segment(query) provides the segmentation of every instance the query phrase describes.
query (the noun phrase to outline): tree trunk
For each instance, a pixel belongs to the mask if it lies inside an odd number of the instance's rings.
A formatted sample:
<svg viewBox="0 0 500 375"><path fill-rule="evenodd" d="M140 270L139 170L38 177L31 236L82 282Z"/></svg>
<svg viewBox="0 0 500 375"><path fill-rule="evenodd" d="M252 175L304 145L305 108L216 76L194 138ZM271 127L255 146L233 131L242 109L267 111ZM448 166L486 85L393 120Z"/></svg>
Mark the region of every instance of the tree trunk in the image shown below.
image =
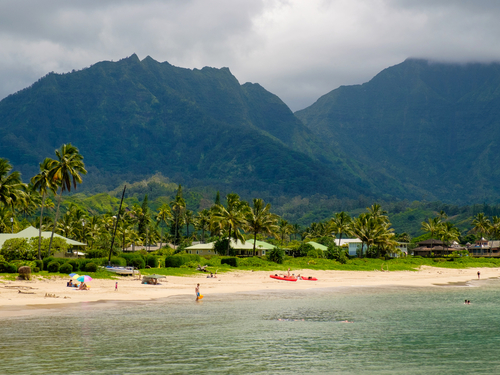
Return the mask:
<svg viewBox="0 0 500 375"><path fill-rule="evenodd" d="M48 256L50 256L54 233L56 228L57 222L59 215L60 204L62 199L62 185L61 188L60 193L58 199L58 203L57 207L56 214L53 227L49 244L48 252Z"/></svg>
<svg viewBox="0 0 500 375"><path fill-rule="evenodd" d="M42 201L40 218L39 231L38 250L38 259L41 260L41 241L42 223L43 211L44 207L45 195L44 193L42 196Z"/></svg>
<svg viewBox="0 0 500 375"><path fill-rule="evenodd" d="M253 256L256 256L256 240L257 234L255 231L254 236L253 252Z"/></svg>

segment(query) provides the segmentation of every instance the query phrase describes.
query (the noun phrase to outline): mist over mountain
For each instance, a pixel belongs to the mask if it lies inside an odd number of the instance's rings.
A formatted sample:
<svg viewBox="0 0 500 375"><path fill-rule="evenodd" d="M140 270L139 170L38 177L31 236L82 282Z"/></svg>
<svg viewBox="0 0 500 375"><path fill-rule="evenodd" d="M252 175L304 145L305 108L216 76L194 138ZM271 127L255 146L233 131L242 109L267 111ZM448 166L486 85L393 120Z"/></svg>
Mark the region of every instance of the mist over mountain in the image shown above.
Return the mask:
<svg viewBox="0 0 500 375"><path fill-rule="evenodd" d="M373 170L386 173L404 185L408 191L416 191L428 200L437 199L450 202L498 202L500 181L500 64L453 64L435 63L417 59L409 59L402 63L384 70L366 84L340 87L319 98L317 102L305 109L295 113L311 131L349 158L368 166Z"/></svg>

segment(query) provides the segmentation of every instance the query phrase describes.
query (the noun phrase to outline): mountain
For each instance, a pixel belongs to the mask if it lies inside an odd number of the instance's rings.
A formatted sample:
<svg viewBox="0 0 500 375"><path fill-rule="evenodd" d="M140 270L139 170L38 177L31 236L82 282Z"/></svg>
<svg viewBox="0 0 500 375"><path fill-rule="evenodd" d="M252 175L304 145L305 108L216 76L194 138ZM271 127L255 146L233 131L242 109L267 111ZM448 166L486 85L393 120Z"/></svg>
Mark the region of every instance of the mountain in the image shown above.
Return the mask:
<svg viewBox="0 0 500 375"><path fill-rule="evenodd" d="M326 142L340 154L374 171L399 181L411 195L429 200L437 199L447 202L498 202L500 197L500 90L500 64L445 64L416 59L408 59L402 63L384 70L368 82L361 85L342 86L321 97L312 106L294 113L311 131Z"/></svg>
<svg viewBox="0 0 500 375"><path fill-rule="evenodd" d="M15 169L21 170L25 181L38 172L38 164L46 157L54 157L54 150L64 143L71 143L79 148L89 173L84 179L84 187L106 186L114 188L123 180L136 181L159 172L174 181L193 186L209 186L229 192L265 196L323 194L329 196L349 197L370 196L369 184L364 184L354 165L323 145L309 129L303 125L280 99L257 84L246 83L241 85L228 69L205 68L192 70L175 67L166 62L160 63L148 57L141 61L135 54L117 62L101 62L82 70L64 74L50 73L27 88L0 101L0 157L9 159Z"/></svg>

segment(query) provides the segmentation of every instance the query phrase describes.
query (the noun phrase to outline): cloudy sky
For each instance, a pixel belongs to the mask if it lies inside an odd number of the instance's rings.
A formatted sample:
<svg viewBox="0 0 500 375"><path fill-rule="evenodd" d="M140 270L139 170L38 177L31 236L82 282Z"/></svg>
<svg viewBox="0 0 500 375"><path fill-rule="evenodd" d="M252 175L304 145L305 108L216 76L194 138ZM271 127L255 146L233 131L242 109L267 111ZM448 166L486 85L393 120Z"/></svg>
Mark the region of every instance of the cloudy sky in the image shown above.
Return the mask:
<svg viewBox="0 0 500 375"><path fill-rule="evenodd" d="M103 60L118 60L135 53L142 59L149 55L156 60L187 68L228 67L241 83L250 82L258 83L281 98L294 111L309 106L322 95L340 86L366 82L384 68L400 63L410 56L458 63L500 61L500 1L494 0L161 0L1 0L0 8L0 99L25 87L49 72L64 72L81 69Z"/></svg>

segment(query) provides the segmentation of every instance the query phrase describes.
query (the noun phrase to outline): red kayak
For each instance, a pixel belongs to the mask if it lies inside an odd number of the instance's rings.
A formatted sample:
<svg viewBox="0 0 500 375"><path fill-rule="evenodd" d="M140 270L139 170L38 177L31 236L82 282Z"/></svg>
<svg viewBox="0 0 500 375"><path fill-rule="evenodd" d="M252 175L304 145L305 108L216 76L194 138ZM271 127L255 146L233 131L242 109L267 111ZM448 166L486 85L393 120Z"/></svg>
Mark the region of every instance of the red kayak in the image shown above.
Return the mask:
<svg viewBox="0 0 500 375"><path fill-rule="evenodd" d="M297 281L297 278L293 277L282 276L274 275L270 275L271 278L279 280L290 281Z"/></svg>
<svg viewBox="0 0 500 375"><path fill-rule="evenodd" d="M317 281L318 279L314 277L310 277L309 275L309 277L305 277L301 276L301 280Z"/></svg>

